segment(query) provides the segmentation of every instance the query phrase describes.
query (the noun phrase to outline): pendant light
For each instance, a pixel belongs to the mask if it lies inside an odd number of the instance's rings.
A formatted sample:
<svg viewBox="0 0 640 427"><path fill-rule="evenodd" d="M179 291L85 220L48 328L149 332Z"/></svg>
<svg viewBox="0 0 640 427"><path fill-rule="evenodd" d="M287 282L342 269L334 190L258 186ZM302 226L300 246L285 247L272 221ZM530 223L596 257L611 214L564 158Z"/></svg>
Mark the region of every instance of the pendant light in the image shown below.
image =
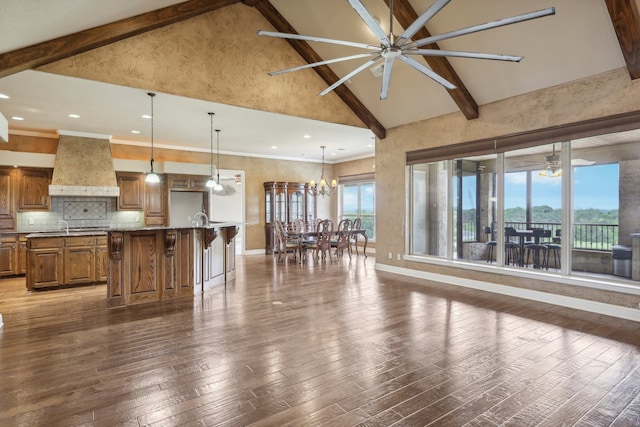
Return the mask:
<svg viewBox="0 0 640 427"><path fill-rule="evenodd" d="M215 187L217 185L217 181L214 179L213 164L213 119L214 113L209 111L210 120L211 124L210 131L210 177L206 183L206 187L211 188Z"/></svg>
<svg viewBox="0 0 640 427"><path fill-rule="evenodd" d="M220 129L216 129L217 139L217 168L216 166L217 172L217 183L213 186L213 191L218 193L223 191L223 187L220 183L219 171L220 167L220 151L219 147Z"/></svg>
<svg viewBox="0 0 640 427"><path fill-rule="evenodd" d="M330 195L336 190L337 186L337 182L335 179L331 181L331 185L329 187L328 181L325 176L324 170L325 164L325 154L324 156L326 146L321 146L322 152L322 169L320 183L316 183L315 180L311 180L308 185L308 190L310 194L315 196L319 195L323 197Z"/></svg>
<svg viewBox="0 0 640 427"><path fill-rule="evenodd" d="M148 183L158 183L160 180L158 175L154 171L154 163L153 128L154 113L153 108L153 100L156 94L151 92L147 94L151 100L151 150L150 169L150 173L146 174L145 181Z"/></svg>

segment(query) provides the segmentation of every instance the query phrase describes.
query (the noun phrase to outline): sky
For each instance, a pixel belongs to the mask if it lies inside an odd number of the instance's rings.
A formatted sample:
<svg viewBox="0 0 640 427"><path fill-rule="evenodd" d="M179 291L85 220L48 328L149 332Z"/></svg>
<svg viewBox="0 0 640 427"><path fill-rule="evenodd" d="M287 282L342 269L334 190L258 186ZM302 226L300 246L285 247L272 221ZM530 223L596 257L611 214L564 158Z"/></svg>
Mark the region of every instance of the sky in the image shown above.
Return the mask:
<svg viewBox="0 0 640 427"><path fill-rule="evenodd" d="M618 187L619 177L618 164L611 164L574 167L574 209L585 209L592 208L614 210L619 208L619 194ZM545 177L533 173L532 202L533 206L547 205L555 209L561 208L561 179ZM505 186L505 208L525 207L525 185L526 173L512 173L506 175Z"/></svg>

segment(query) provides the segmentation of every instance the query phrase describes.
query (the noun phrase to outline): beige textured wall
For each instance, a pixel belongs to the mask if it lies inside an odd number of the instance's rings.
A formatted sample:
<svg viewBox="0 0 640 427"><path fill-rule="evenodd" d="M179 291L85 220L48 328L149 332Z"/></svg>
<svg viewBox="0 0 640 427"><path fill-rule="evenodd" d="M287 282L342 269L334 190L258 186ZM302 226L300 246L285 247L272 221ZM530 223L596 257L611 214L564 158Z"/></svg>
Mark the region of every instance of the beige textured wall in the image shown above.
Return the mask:
<svg viewBox="0 0 640 427"><path fill-rule="evenodd" d="M549 282L535 281L509 276L467 271L454 268L404 261L390 260L383 255L389 253L405 253L405 194L405 162L406 152L418 149L458 143L569 123L626 112L640 110L640 81L631 81L626 70L620 69L600 75L482 106L479 119L468 121L459 112L429 120L414 123L389 130L383 144L376 144L377 223L386 225L377 229L377 263L476 279L490 282L595 300L637 308L639 298L619 293L601 291Z"/></svg>
<svg viewBox="0 0 640 427"><path fill-rule="evenodd" d="M39 68L43 71L167 93L232 105L360 127L364 127L363 123L333 92L325 96L300 96L300 94L319 93L328 86L313 70L308 70L271 77L267 73L307 63L283 40L255 35L258 29L275 30L256 9L239 3L178 23L168 26Z"/></svg>

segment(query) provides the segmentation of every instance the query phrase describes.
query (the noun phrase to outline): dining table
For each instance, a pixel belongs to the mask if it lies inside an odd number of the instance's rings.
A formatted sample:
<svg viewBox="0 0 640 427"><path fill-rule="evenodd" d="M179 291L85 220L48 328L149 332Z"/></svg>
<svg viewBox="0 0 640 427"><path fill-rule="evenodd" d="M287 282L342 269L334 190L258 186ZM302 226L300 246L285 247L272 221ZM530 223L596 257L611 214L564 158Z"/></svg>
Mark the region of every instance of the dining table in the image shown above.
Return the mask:
<svg viewBox="0 0 640 427"><path fill-rule="evenodd" d="M526 230L507 230L505 238L508 241L510 237L517 237L518 239L519 254L518 265L522 267L524 264L524 254L525 244L528 242L532 242L535 244L540 244L540 239L543 237L551 237L551 230L535 229L528 229ZM534 254L534 268L539 268L540 264L539 259L539 254L536 250Z"/></svg>
<svg viewBox="0 0 640 427"><path fill-rule="evenodd" d="M317 237L318 233L316 230L311 231L306 231L298 232L290 231L286 233L288 237L296 238L300 239L300 243L301 242L306 239ZM347 231L347 233L350 233L355 236L361 236L364 238L363 253L366 259L367 256L366 251L368 241L368 237L366 229L356 229ZM335 230L331 232L332 236L338 236L346 232L342 231ZM357 244L356 240L356 255L360 256L359 255ZM350 245L348 250L351 250Z"/></svg>

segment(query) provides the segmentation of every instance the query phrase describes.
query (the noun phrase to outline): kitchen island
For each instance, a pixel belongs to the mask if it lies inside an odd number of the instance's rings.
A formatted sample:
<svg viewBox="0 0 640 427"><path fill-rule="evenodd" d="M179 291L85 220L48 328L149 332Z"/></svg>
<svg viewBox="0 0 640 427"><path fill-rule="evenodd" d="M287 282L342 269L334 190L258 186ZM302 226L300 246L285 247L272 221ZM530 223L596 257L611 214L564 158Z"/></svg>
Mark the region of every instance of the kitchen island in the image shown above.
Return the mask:
<svg viewBox="0 0 640 427"><path fill-rule="evenodd" d="M238 231L237 224L211 222L205 227L151 227L131 229L109 229L107 240L109 256L109 268L107 284L107 307L115 307L163 300L181 297L190 297L212 286L224 283L235 278L235 237Z"/></svg>

